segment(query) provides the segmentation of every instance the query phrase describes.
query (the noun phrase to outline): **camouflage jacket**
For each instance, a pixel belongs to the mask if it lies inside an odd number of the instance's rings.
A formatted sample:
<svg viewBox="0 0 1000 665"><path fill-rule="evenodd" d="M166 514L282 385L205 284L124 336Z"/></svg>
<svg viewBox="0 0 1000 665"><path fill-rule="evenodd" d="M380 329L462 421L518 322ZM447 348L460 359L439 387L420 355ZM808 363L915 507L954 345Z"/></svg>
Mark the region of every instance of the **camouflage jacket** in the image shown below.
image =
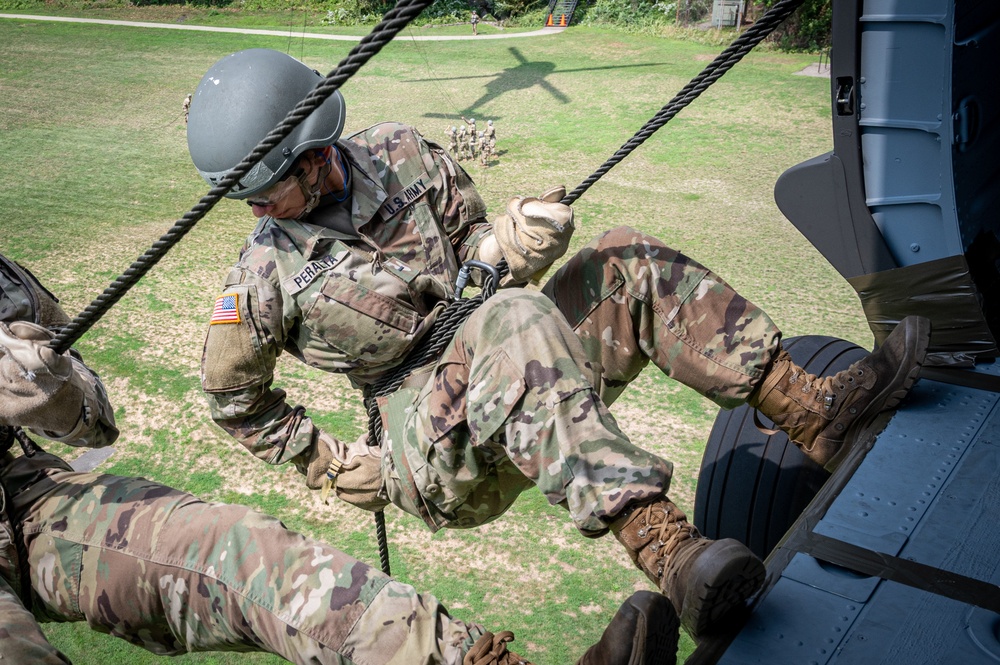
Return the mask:
<svg viewBox="0 0 1000 665"><path fill-rule="evenodd" d="M263 218L249 237L216 302L205 344L201 377L214 419L257 457L274 464L283 463L310 449L316 431L302 408L289 405L282 390L271 387L277 358L284 350L311 366L348 375L354 386L366 386L403 361L454 294L454 285L461 262L474 257L479 243L491 228L484 218L485 206L468 175L436 144L423 138L414 128L382 122L336 143L351 170L349 208L342 208L338 225L337 203L322 206L301 221Z"/></svg>
<svg viewBox="0 0 1000 665"><path fill-rule="evenodd" d="M47 645L34 618L21 603L13 589L21 589L21 572L15 540L16 529L7 520L6 502L17 496L22 505L28 505L43 492L49 490L51 482L44 473L46 468L57 465L64 469L71 468L57 457L45 454L20 459L16 465L12 452L0 453L0 634L0 641L6 638L8 646L17 647L18 653L38 663L63 662L60 655ZM21 320L57 327L68 320L57 301L28 270L0 254L0 321L7 322ZM81 417L76 428L58 440L77 446L100 447L110 445L118 436L112 409L102 382L74 355L73 371L79 374L90 388L84 396ZM53 438L49 432L36 431L38 435Z"/></svg>

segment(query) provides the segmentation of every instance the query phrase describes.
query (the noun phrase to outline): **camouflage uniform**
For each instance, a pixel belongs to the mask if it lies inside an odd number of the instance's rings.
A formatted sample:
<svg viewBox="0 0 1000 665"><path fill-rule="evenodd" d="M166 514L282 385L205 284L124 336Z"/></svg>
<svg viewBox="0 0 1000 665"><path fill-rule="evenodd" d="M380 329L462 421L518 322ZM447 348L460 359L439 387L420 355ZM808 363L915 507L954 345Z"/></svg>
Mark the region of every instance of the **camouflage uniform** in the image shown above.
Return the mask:
<svg viewBox="0 0 1000 665"><path fill-rule="evenodd" d="M460 125L457 130L458 154L458 160L461 161L469 157L468 152L467 130L465 125Z"/></svg>
<svg viewBox="0 0 1000 665"><path fill-rule="evenodd" d="M60 458L40 451L33 456L0 456L0 516L5 501L13 501L15 519L20 522L30 572L32 611L27 610L15 592L22 584L12 524L0 517L0 659L16 665L69 662L45 640L36 621L86 621L93 629L114 635L161 655L196 651L268 651L300 663L459 663L483 628L451 619L434 597L422 594L329 546L286 529L280 521L237 505L205 503L189 494L144 479L76 472ZM117 435L109 405L98 380L79 363L101 398L99 412L86 416L87 426L72 443L94 447L109 445ZM31 296L0 270L0 319L28 318Z"/></svg>
<svg viewBox="0 0 1000 665"><path fill-rule="evenodd" d="M457 131L455 127L450 127L444 131L449 140L448 151L455 159L458 159L458 148Z"/></svg>
<svg viewBox="0 0 1000 665"><path fill-rule="evenodd" d="M475 526L500 516L523 489L535 483L553 504L563 505L582 534L599 537L628 505L664 494L670 481L671 464L630 444L606 408L649 361L726 407L743 402L760 379L780 336L768 317L704 267L631 228L607 232L567 262L540 293L517 289L501 290L464 323L436 363L378 402L383 419L382 477L387 498L432 528ZM351 166L353 235L325 229L323 207L301 221L261 218L222 290L239 302L238 322L209 326L202 375L214 419L256 456L270 463L305 463L318 432L303 408L286 404L284 391L271 388L276 358L285 349L311 366L347 374L357 388L368 385L402 362L452 296L459 263L477 256L478 244L491 232L482 201L466 174L441 149L407 126L384 123L337 142Z"/></svg>
<svg viewBox="0 0 1000 665"><path fill-rule="evenodd" d="M474 129L474 125L472 125L472 129L467 133L466 138L467 144L467 148L470 158L474 159L477 155L477 138L476 133Z"/></svg>
<svg viewBox="0 0 1000 665"><path fill-rule="evenodd" d="M478 132L478 144L480 155L480 162L482 166L488 166L490 155L490 148L487 139L483 132Z"/></svg>

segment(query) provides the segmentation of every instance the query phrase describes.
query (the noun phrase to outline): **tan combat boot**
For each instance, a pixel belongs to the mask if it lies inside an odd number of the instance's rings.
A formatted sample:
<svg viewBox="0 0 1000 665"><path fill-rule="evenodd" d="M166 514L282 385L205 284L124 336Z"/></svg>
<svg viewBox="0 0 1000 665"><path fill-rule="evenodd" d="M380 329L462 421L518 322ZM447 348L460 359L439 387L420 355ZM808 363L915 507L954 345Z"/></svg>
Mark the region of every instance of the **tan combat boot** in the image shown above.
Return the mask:
<svg viewBox="0 0 1000 665"><path fill-rule="evenodd" d="M879 348L866 357L833 376L818 378L794 364L786 351L780 350L756 392L749 398L748 403L769 418L811 459L830 470L835 469L846 456L857 433L864 429L878 413L895 407L906 395L917 378L927 350L930 334L930 322L925 317L910 316L902 320ZM772 433L777 430L763 430Z"/></svg>
<svg viewBox="0 0 1000 665"><path fill-rule="evenodd" d="M618 518L611 528L616 538L623 544L635 563L671 602L685 630L693 637L699 637L710 631L729 612L742 606L763 584L765 572L762 562L743 544L733 539L713 540L703 537L677 506L664 497L651 503L636 506Z"/></svg>

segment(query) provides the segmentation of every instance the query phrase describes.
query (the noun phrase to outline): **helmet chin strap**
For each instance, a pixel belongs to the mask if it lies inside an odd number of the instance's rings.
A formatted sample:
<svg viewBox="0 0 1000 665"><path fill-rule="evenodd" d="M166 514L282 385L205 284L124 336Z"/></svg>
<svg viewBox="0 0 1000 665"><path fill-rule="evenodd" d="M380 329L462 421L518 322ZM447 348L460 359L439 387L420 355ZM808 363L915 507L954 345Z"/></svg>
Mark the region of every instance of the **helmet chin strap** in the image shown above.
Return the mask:
<svg viewBox="0 0 1000 665"><path fill-rule="evenodd" d="M320 201L322 194L322 190L333 168L329 152L335 148L329 146L318 153L323 155L323 160L318 172L318 177L315 185L311 186L306 182L307 173L303 173L296 178L296 182L305 200L305 206L301 214L295 219L302 219L307 216L316 208Z"/></svg>
<svg viewBox="0 0 1000 665"><path fill-rule="evenodd" d="M305 181L306 174L297 177L296 181L305 200L305 206L302 213L296 219L301 219L307 216L320 203L322 186L333 167L328 163L324 163L319 170L319 178L317 184L313 186L309 186Z"/></svg>

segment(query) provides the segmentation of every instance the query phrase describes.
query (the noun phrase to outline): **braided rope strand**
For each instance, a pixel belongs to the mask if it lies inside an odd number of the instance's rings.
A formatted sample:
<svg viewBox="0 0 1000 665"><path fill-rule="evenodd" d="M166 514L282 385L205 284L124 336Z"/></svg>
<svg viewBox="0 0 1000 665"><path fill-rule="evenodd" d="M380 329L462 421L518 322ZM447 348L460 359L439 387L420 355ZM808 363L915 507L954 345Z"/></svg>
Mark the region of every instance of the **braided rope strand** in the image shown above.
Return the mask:
<svg viewBox="0 0 1000 665"><path fill-rule="evenodd" d="M57 334L52 344L57 353L64 353L112 307L174 246L208 213L241 178L286 137L305 119L427 7L434 0L401 0L384 17L317 86L291 110L284 120L277 126L236 166L213 187L158 240L80 313Z"/></svg>
<svg viewBox="0 0 1000 665"><path fill-rule="evenodd" d="M560 201L567 205L572 204L592 185L695 99L737 63L790 15L805 0L781 0L722 52L678 93L675 97L637 131L634 136L593 173Z"/></svg>

